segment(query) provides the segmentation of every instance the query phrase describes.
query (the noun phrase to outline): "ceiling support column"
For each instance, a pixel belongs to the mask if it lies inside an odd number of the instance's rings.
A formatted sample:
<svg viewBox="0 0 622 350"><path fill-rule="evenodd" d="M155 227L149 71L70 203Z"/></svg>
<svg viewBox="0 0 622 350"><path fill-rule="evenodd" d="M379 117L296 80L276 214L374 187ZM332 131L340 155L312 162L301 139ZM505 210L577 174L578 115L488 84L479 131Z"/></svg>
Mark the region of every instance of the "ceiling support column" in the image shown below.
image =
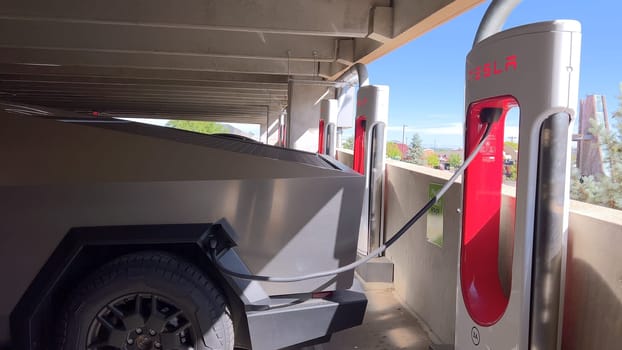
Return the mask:
<svg viewBox="0 0 622 350"><path fill-rule="evenodd" d="M334 94L333 88L327 86L318 81L317 85L307 81L300 83L291 80L289 83L288 103L287 136L287 147L290 148L312 152L317 152L318 148L318 129L320 114L320 101L325 98L332 98Z"/></svg>

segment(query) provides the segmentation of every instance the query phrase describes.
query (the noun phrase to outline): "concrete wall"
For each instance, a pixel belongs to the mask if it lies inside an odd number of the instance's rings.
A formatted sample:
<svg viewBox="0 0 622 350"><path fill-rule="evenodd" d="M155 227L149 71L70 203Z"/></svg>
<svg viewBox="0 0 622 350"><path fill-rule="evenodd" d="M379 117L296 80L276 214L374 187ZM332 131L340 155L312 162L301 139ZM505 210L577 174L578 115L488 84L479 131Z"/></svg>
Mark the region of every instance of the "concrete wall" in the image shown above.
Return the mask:
<svg viewBox="0 0 622 350"><path fill-rule="evenodd" d="M336 156L339 161L345 165L352 167L353 165L353 151L344 149L339 149L337 152Z"/></svg>
<svg viewBox="0 0 622 350"><path fill-rule="evenodd" d="M572 200L569 221L569 236L564 311L563 337L562 346L564 350L595 349L621 349L622 340L622 211L592 205Z"/></svg>
<svg viewBox="0 0 622 350"><path fill-rule="evenodd" d="M455 315L455 307L458 254L460 222L460 214L456 211L460 208L461 184L454 184L444 196L443 232L443 247L428 242L426 234L426 215L418 222L393 246L387 252L387 257L394 262L394 290L405 306L422 319L438 338L433 340L437 342L448 343L453 342ZM424 167L396 161L388 161L385 197L385 237L391 237L417 211L424 206L429 199L428 190L430 183L443 184L451 176L449 172Z"/></svg>
<svg viewBox="0 0 622 350"><path fill-rule="evenodd" d="M563 349L612 349L618 347L622 340L622 256L619 252L622 245L622 211L571 201L568 242L567 277L565 292L563 336ZM394 263L395 275L394 284L395 292L407 308L423 320L433 333L433 340L440 343L453 343L455 328L455 308L459 238L461 216L456 212L460 205L460 185L456 184L445 195L444 228L444 244L441 249L427 241L425 217L386 253ZM390 235L424 205L428 197L427 187L431 182L444 183L450 173L389 160L387 167L385 222L386 234ZM510 276L507 272L511 267L512 231L501 232L500 251L500 274L506 290L510 287ZM504 188L502 222L513 218L512 212L514 196L512 189ZM514 225L501 225L508 228Z"/></svg>
<svg viewBox="0 0 622 350"><path fill-rule="evenodd" d="M622 211L571 201L569 225L567 272L565 292L563 336L563 349L615 349L622 341L622 264ZM405 306L427 325L436 343L453 343L455 328L455 308L460 220L457 210L460 206L460 184L454 184L444 198L444 240L442 248L430 243L426 239L426 221L425 217L410 230L404 237L388 250L387 255L395 265L394 287L397 295ZM444 183L450 176L449 172L389 160L386 169L385 232L388 238L407 221L428 200L428 187L430 183ZM501 278L509 288L509 276L504 273L511 265L509 255L512 245L512 232L502 232L500 262ZM502 213L502 220L511 220L514 198L513 189L505 186ZM351 151L339 150L337 156L345 165L351 165Z"/></svg>

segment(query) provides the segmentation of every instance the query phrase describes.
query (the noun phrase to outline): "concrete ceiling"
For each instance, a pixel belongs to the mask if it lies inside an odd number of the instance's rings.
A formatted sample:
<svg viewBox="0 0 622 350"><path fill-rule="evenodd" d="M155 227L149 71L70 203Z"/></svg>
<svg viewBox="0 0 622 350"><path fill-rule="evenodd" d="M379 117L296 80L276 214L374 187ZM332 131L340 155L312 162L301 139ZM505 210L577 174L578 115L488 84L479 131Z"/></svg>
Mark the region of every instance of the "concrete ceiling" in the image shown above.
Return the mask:
<svg viewBox="0 0 622 350"><path fill-rule="evenodd" d="M333 80L355 62L368 63L478 4L484 0L179 0L60 0L52 1L30 0L0 0L0 100L85 112L95 111L115 115L191 119L205 119L236 122L265 123L268 112L277 116L287 103L288 79Z"/></svg>

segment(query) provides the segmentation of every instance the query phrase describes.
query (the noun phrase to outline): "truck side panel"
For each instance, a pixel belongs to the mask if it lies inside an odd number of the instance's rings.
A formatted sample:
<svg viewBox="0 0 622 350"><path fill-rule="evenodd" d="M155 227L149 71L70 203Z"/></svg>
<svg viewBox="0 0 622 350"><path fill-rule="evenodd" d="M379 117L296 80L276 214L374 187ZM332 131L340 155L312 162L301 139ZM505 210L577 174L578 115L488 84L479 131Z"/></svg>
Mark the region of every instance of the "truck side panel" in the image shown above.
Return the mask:
<svg viewBox="0 0 622 350"><path fill-rule="evenodd" d="M0 208L3 218L0 222L0 280L7 281L0 302L0 344L8 338L8 317L28 286L68 231L75 227L208 223L226 219L234 231L235 248L252 273L272 275L292 275L330 269L350 263L355 259L356 235L361 206L363 178L352 174L266 158L107 130L27 117L1 116L0 139L0 156L5 170L0 174ZM288 284L262 284L269 295L302 293L320 289L344 289L352 285L352 272L335 278L325 278Z"/></svg>

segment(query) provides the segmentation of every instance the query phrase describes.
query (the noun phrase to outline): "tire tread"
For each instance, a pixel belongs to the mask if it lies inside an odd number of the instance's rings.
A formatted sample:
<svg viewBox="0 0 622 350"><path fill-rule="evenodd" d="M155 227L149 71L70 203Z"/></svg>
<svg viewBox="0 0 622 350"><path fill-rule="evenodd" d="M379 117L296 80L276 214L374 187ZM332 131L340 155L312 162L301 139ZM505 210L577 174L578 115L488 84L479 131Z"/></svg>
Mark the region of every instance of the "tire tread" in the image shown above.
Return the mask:
<svg viewBox="0 0 622 350"><path fill-rule="evenodd" d="M94 291L102 288L114 280L145 271L151 272L173 284L191 288L199 288L212 301L200 306L205 309L213 322L212 328L216 330L215 335L219 338L222 349L232 349L234 342L234 333L229 308L222 294L217 288L198 267L166 252L154 251L144 251L122 256L110 261L85 279L73 292L69 294L68 301L58 323L56 338L57 349L64 349L67 343L68 331L71 314L78 309L85 298ZM226 316L222 322L217 322L221 317L216 310L225 310ZM222 331L216 329L218 324L223 324Z"/></svg>

